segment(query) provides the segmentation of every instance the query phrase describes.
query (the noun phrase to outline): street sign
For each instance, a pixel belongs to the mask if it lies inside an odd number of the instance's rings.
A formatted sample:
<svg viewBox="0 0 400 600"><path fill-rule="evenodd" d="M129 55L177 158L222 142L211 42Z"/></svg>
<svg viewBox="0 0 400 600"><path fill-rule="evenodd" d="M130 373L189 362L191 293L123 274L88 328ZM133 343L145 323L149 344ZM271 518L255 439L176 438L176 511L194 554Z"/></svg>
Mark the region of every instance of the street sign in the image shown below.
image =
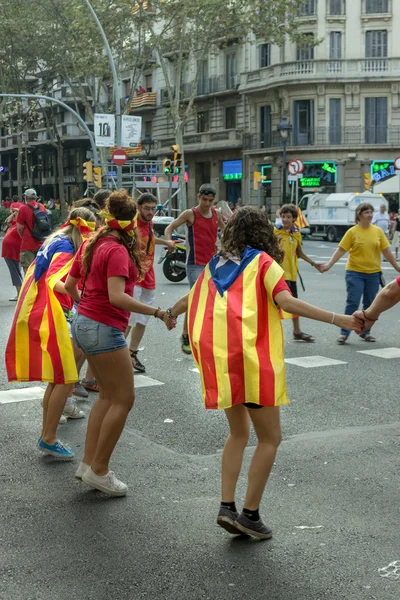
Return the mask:
<svg viewBox="0 0 400 600"><path fill-rule="evenodd" d="M288 170L290 175L296 175L303 172L304 170L304 164L300 159L291 160L288 166Z"/></svg>
<svg viewBox="0 0 400 600"><path fill-rule="evenodd" d="M112 154L112 162L118 166L121 166L125 164L128 160L128 156L124 149L116 149Z"/></svg>
<svg viewBox="0 0 400 600"><path fill-rule="evenodd" d="M394 165L396 170L400 170L400 157L397 157L394 161Z"/></svg>
<svg viewBox="0 0 400 600"><path fill-rule="evenodd" d="M122 137L121 146L124 148L134 148L140 143L141 137L142 122L142 118L138 116L126 115L122 115Z"/></svg>
<svg viewBox="0 0 400 600"><path fill-rule="evenodd" d="M109 170L108 173L109 176L113 176L117 175L117 171L113 170Z"/></svg>
<svg viewBox="0 0 400 600"><path fill-rule="evenodd" d="M0 174L4 174L6 171L6 167L4 166L0 166Z"/></svg>
<svg viewBox="0 0 400 600"><path fill-rule="evenodd" d="M300 180L302 176L301 173L299 173L295 175L289 175L288 177L288 181L291 182Z"/></svg>
<svg viewBox="0 0 400 600"><path fill-rule="evenodd" d="M96 113L94 116L94 123L95 141L97 147L113 147L115 143L115 115L109 114L102 114Z"/></svg>

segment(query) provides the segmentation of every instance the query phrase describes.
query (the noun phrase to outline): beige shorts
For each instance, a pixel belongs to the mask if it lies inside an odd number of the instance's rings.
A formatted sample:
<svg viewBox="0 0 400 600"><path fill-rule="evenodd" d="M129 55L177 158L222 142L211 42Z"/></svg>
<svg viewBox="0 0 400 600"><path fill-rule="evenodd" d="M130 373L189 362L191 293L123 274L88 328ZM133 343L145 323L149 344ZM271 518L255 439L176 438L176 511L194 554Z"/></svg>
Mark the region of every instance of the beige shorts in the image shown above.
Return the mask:
<svg viewBox="0 0 400 600"><path fill-rule="evenodd" d="M142 303L150 306L154 306L155 302L156 295L156 291L153 289L146 289L139 286L135 286L134 291L133 297L138 301ZM142 324L140 325L146 326L151 316L137 313L131 313L129 321L129 326L133 327L137 324Z"/></svg>
<svg viewBox="0 0 400 600"><path fill-rule="evenodd" d="M30 266L35 259L38 251L36 250L28 250L24 251L20 251L20 263L23 268L26 269Z"/></svg>
<svg viewBox="0 0 400 600"><path fill-rule="evenodd" d="M396 248L398 248L400 244L400 233L399 231L395 231L393 235L392 245Z"/></svg>

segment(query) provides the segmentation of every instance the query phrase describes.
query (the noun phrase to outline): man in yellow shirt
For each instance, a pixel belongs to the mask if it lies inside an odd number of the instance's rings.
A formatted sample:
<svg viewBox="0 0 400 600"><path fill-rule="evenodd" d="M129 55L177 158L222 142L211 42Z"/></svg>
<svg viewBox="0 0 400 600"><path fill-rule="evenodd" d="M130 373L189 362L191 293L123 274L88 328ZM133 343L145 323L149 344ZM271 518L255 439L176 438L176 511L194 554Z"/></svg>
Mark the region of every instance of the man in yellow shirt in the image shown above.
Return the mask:
<svg viewBox="0 0 400 600"><path fill-rule="evenodd" d="M379 227L372 225L373 207L370 203L361 203L356 210L356 225L349 229L341 240L337 249L328 263L321 266L321 273L328 271L347 251L349 253L345 276L347 296L345 314L350 315L358 310L361 300L363 300L363 309L367 310L378 293L381 275L381 253L392 266L400 273L400 268L390 250L390 245L385 234ZM350 334L349 330L342 329L337 342L343 346ZM367 342L375 342L376 340L367 329L359 336Z"/></svg>
<svg viewBox="0 0 400 600"><path fill-rule="evenodd" d="M298 215L296 206L292 204L288 204L281 207L280 214L282 225L275 226L274 231L275 235L279 238L281 247L284 252L284 259L281 266L284 270L284 278L294 298L298 298L297 284L298 270L298 258L301 258L319 270L320 266L305 254L302 249L302 238L301 234L295 226L294 223ZM293 314L293 335L295 340L305 341L310 343L315 341L314 337L301 331L298 317Z"/></svg>

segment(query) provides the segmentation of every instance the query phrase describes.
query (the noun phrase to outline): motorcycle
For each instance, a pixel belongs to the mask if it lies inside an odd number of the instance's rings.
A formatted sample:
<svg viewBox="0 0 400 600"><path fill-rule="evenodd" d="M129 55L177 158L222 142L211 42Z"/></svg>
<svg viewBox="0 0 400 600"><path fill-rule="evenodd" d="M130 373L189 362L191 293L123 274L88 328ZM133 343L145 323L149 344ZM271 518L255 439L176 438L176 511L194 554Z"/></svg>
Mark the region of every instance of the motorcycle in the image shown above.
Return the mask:
<svg viewBox="0 0 400 600"><path fill-rule="evenodd" d="M173 234L172 238L175 243L175 249L173 252L169 252L167 247L164 248L159 259L158 264L163 263L163 273L168 280L172 282L182 282L186 277L186 246L184 240Z"/></svg>

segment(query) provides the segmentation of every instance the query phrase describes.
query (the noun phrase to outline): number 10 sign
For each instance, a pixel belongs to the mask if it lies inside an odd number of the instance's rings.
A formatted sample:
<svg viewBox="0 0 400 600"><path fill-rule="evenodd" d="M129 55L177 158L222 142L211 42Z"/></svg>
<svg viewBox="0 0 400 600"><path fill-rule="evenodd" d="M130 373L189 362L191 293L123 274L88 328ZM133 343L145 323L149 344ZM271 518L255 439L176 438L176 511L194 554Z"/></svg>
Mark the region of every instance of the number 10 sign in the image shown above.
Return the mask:
<svg viewBox="0 0 400 600"><path fill-rule="evenodd" d="M94 126L96 146L99 147L113 147L115 144L115 115L109 114L100 114L96 113L94 116Z"/></svg>

